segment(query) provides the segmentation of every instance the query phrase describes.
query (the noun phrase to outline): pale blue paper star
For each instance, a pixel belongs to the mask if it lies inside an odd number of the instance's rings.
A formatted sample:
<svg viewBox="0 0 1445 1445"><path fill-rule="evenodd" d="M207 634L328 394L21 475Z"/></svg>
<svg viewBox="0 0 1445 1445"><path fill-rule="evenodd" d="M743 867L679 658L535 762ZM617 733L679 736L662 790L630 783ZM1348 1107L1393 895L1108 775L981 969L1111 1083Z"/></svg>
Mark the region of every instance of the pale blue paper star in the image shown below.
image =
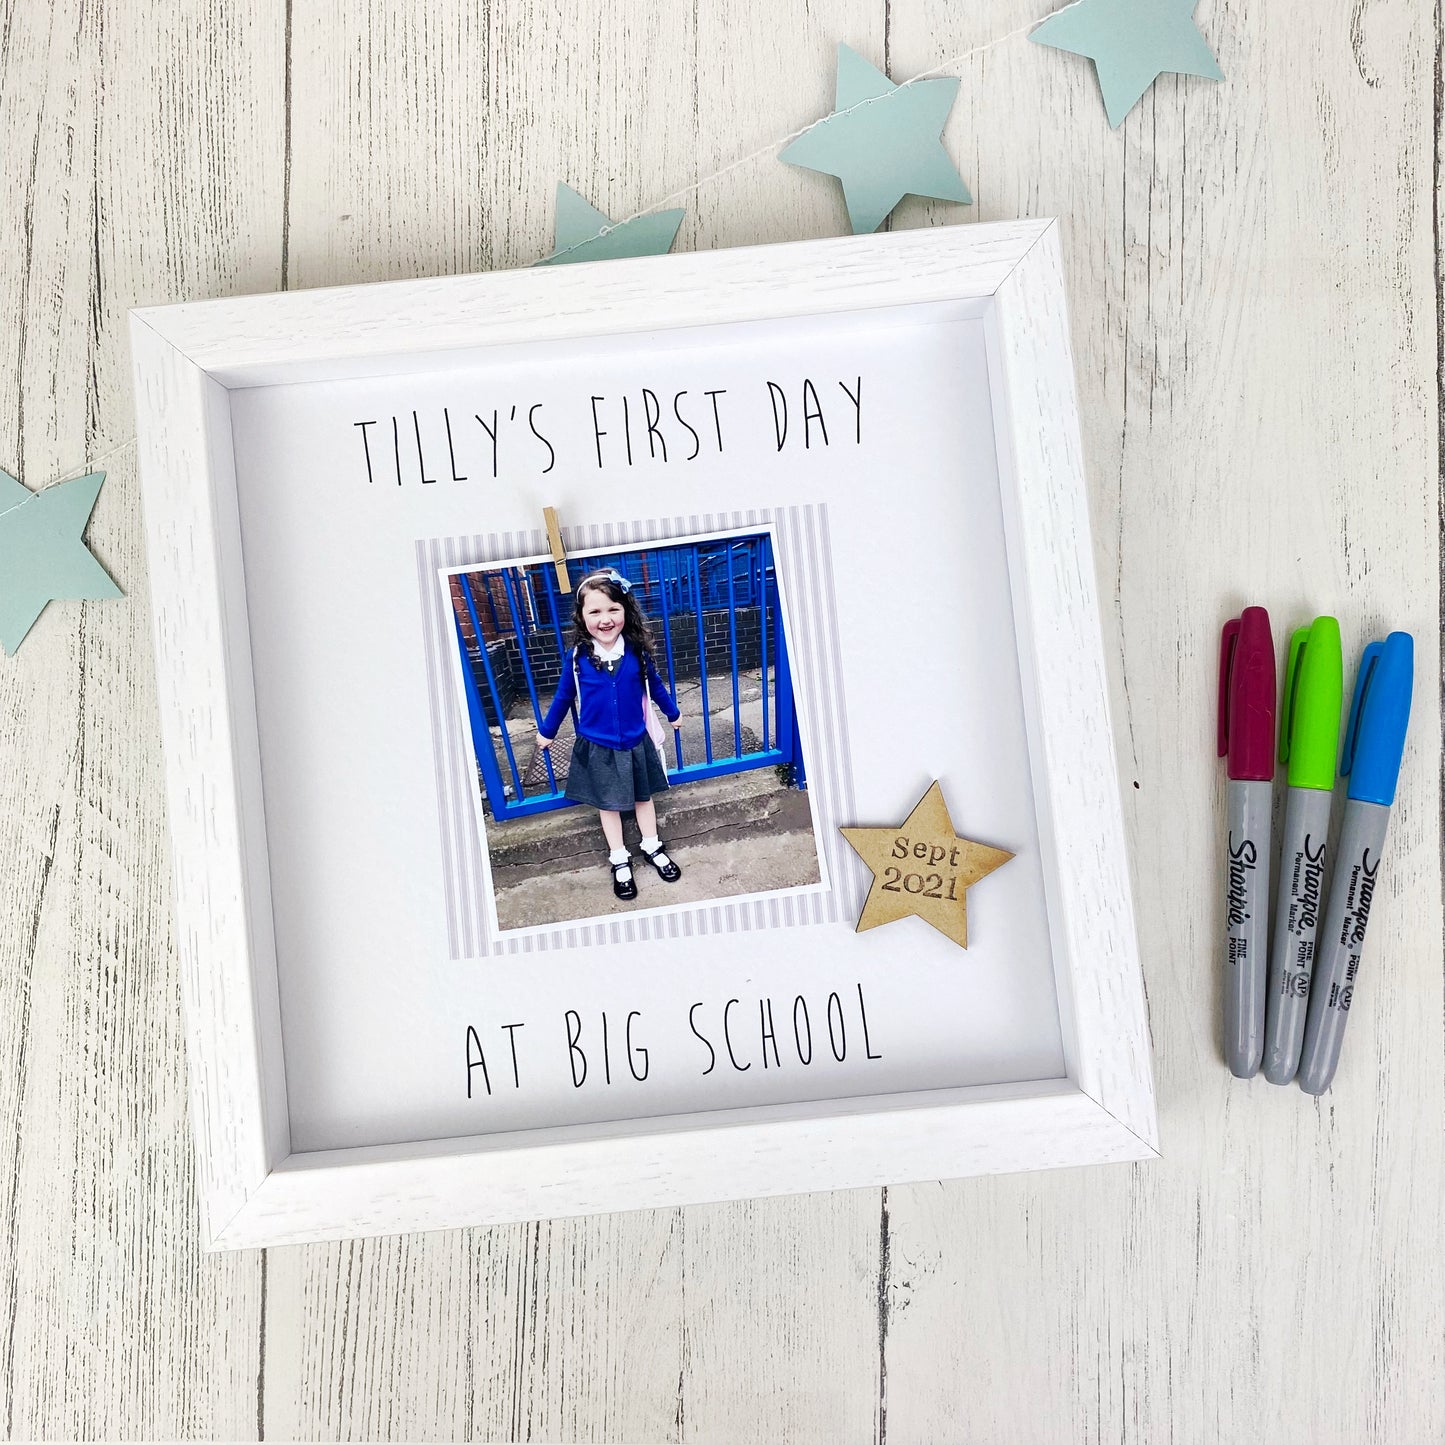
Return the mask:
<svg viewBox="0 0 1445 1445"><path fill-rule="evenodd" d="M96 473L31 492L16 479L0 469L0 647L12 656L50 600L117 598L124 595L83 542L83 534L105 475Z"/></svg>
<svg viewBox="0 0 1445 1445"><path fill-rule="evenodd" d="M834 111L781 151L779 158L786 163L836 176L841 181L854 235L874 232L904 196L910 194L968 203L972 198L940 137L960 84L957 78L924 80L898 85L847 46L839 44Z"/></svg>
<svg viewBox="0 0 1445 1445"><path fill-rule="evenodd" d="M536 264L545 265L664 254L670 249L685 214L683 209L663 211L634 218L616 225L569 186L558 184L553 253Z"/></svg>
<svg viewBox="0 0 1445 1445"><path fill-rule="evenodd" d="M1111 128L1117 128L1158 76L1166 72L1194 75L1213 80L1224 79L1216 59L1192 18L1197 0L1082 0L1045 20L1029 35L1032 41L1093 59Z"/></svg>

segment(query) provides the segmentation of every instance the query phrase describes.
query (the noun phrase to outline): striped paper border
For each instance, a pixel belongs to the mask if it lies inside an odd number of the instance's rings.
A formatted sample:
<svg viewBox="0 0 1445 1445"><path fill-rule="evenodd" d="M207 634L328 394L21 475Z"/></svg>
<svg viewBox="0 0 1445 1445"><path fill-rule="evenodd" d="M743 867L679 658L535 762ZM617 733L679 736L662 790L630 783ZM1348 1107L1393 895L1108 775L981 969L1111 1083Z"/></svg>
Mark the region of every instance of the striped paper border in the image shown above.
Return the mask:
<svg viewBox="0 0 1445 1445"><path fill-rule="evenodd" d="M808 792L831 886L828 890L716 900L654 913L642 912L520 934L498 933L491 924L484 885L484 857L473 790L476 786L467 725L452 678L455 631L441 569L488 566L549 551L544 530L420 540L416 545L450 956L452 960L798 926L857 918L868 876L839 833L840 824L854 819L854 797L826 507L813 505L564 528L566 544L577 551L634 546L769 525L782 584L786 634L808 773Z"/></svg>

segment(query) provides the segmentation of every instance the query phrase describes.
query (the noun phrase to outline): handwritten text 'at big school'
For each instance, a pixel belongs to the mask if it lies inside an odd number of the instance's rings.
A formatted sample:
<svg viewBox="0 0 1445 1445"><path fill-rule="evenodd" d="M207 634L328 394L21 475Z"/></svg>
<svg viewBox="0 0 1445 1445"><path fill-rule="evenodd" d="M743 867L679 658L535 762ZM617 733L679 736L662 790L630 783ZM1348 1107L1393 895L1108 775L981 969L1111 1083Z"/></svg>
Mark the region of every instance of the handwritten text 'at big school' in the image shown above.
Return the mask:
<svg viewBox="0 0 1445 1445"><path fill-rule="evenodd" d="M401 487L457 484L551 473L558 465L609 470L685 464L757 441L777 453L863 445L863 377L855 376L839 380L766 381L757 389L653 389L580 397L570 406L526 400L467 407L414 408L352 422L356 477L371 485Z"/></svg>
<svg viewBox="0 0 1445 1445"><path fill-rule="evenodd" d="M605 1088L628 1080L643 1084L654 1073L652 1048L666 1030L685 1031L699 1076L824 1067L851 1062L878 1062L884 1055L870 1029L862 984L855 992L834 990L824 998L731 998L718 1004L699 1001L663 1024L638 1010L564 1010L553 1019L530 1026L522 1022L465 1026L465 1082L467 1098L488 1098L497 1093L519 1091L558 1075L579 1090Z"/></svg>

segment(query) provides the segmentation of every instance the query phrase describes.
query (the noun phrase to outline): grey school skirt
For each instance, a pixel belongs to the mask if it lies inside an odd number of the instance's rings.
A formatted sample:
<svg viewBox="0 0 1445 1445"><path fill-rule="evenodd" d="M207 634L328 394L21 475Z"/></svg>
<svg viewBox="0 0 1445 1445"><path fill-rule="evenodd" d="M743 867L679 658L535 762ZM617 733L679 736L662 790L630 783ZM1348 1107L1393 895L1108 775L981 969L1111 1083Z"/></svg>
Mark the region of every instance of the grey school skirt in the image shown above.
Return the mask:
<svg viewBox="0 0 1445 1445"><path fill-rule="evenodd" d="M656 746L646 736L630 750L611 749L578 735L574 741L565 793L567 800L611 811L626 811L669 787L666 771Z"/></svg>

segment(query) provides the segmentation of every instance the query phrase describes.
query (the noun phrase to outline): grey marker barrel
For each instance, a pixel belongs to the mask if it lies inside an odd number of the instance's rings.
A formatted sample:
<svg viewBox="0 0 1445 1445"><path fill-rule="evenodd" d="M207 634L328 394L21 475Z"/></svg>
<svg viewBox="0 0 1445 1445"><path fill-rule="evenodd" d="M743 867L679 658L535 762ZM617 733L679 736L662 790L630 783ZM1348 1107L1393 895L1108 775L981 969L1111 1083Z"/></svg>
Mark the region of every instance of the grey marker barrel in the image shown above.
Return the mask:
<svg viewBox="0 0 1445 1445"><path fill-rule="evenodd" d="M1330 1085L1336 1071L1364 941L1390 813L1390 807L1352 799L1346 805L1311 991L1298 1079L1301 1089L1312 1095L1322 1094Z"/></svg>
<svg viewBox="0 0 1445 1445"><path fill-rule="evenodd" d="M1263 1072L1270 1083L1282 1085L1293 1080L1298 1067L1326 884L1326 849L1332 793L1316 788L1290 787L1287 796L1268 977Z"/></svg>
<svg viewBox="0 0 1445 1445"><path fill-rule="evenodd" d="M1266 781L1230 779L1227 784L1226 885L1226 943L1225 1054L1233 1076L1250 1079L1258 1070L1262 1059L1266 1009L1269 867L1272 800L1272 784Z"/></svg>

